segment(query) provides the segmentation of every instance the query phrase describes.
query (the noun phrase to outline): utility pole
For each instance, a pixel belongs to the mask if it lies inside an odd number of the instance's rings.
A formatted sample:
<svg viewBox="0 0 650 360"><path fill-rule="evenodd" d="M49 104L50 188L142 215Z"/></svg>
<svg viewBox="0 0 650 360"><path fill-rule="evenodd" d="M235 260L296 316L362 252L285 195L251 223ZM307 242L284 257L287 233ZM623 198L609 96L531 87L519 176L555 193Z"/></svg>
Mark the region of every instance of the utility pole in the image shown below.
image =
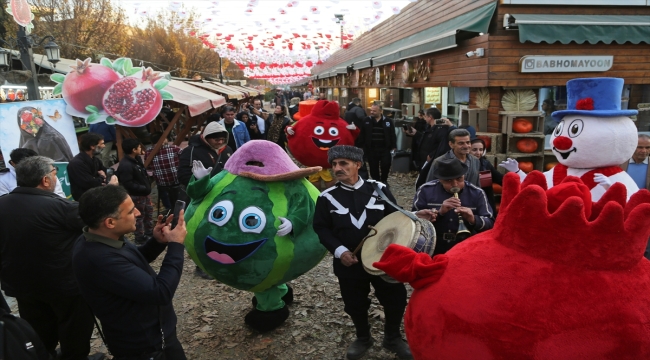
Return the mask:
<svg viewBox="0 0 650 360"><path fill-rule="evenodd" d="M343 25L342 23L344 16L343 14L336 14L334 15L338 20L339 25L340 23L340 44L342 47L343 43Z"/></svg>

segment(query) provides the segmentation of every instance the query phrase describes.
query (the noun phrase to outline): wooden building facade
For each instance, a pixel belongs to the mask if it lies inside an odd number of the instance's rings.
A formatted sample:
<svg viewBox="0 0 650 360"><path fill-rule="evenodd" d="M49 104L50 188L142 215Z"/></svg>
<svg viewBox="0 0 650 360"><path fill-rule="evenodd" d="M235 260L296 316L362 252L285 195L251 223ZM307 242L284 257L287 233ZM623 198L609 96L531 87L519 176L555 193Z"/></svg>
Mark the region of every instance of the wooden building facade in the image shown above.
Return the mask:
<svg viewBox="0 0 650 360"><path fill-rule="evenodd" d="M358 96L367 107L374 100L383 101L385 107L396 109L409 117L416 109L435 106L453 120L458 120L466 109L483 108L486 119L479 131L494 133L509 133L503 124L510 112L503 106L504 94L534 94L534 103L527 102L525 109L519 109L524 115L538 113L543 122L540 103L546 98L552 99L560 110L566 103L565 85L568 80L580 77L619 77L625 80L626 87L623 96L623 107L643 109L650 100L650 15L650 2L643 0L593 0L590 5L566 5L586 2L565 0L421 0L405 7L402 11L356 39L350 46L335 53L322 65L312 69L312 85L343 105ZM641 112L637 124L640 131L650 131L650 121Z"/></svg>

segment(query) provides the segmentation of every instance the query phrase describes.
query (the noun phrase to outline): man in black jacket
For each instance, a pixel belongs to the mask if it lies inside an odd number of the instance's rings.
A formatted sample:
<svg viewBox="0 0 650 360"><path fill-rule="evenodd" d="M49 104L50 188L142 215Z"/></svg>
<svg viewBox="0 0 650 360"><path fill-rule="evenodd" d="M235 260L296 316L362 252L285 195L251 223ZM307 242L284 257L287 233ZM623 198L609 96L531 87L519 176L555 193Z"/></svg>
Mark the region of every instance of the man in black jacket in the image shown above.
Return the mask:
<svg viewBox="0 0 650 360"><path fill-rule="evenodd" d="M391 150L396 150L396 134L394 124L392 119L385 117L382 113L382 106L378 104L372 104L370 112L370 116L365 119L360 136L363 138L363 149L369 163L369 169L371 177L376 181L380 181L386 185L392 161Z"/></svg>
<svg viewBox="0 0 650 360"><path fill-rule="evenodd" d="M9 194L0 197L0 248L2 288L8 296L16 297L21 317L30 323L43 342L48 352L54 356L57 343L61 343L61 359L86 360L90 350L90 339L93 328L92 315L82 297L74 276L72 266L72 245L82 232L83 222L78 215L78 203L67 200L53 193L56 180L56 170L51 159L39 155L21 160L16 169L18 187ZM95 354L94 359L102 359L104 354Z"/></svg>
<svg viewBox="0 0 650 360"><path fill-rule="evenodd" d="M116 174L120 183L127 191L134 203L140 214L136 221L135 240L135 244L142 244L145 240L145 235L151 236L153 229L153 208L150 197L151 189L151 184L140 155L143 154L142 145L139 140L130 138L122 140L122 148L124 155L119 164Z"/></svg>
<svg viewBox="0 0 650 360"><path fill-rule="evenodd" d="M188 145L180 154L179 161L178 177L181 184L186 188L192 175L192 165L194 160L200 161L206 169L212 167L211 177L221 171L225 163L233 153L233 150L227 146L228 140L228 133L224 126L216 122L210 122L200 135L195 135L190 138Z"/></svg>
<svg viewBox="0 0 650 360"><path fill-rule="evenodd" d="M456 128L449 119L441 117L440 111L437 108L433 107L426 110L424 115L427 125L424 131L416 128L411 128L407 133L408 136L412 136L414 144L417 144L418 152L414 154L420 175L416 181L416 189L426 182L427 176L431 167L433 160L446 153L451 149L448 139L449 133Z"/></svg>
<svg viewBox="0 0 650 360"><path fill-rule="evenodd" d="M336 185L324 191L317 199L313 227L321 243L334 255L333 272L338 278L345 311L352 319L355 326L357 339L347 348L347 359L360 359L373 344L368 319L370 284L375 290L375 294L384 309L385 321L383 347L397 354L399 359L412 359L409 347L401 338L400 326L406 305L406 289L402 283L390 283L375 275L371 275L364 270L360 253L356 255L352 252L369 232L368 225L375 225L386 216L397 210L380 197L374 186L381 188L389 200L396 201L384 184L372 180L364 181L358 174L363 158L363 151L357 147L345 145L331 147L328 153L328 160L338 181Z"/></svg>
<svg viewBox="0 0 650 360"><path fill-rule="evenodd" d="M84 192L94 187L105 185L106 173L106 169L101 161L96 155L100 155L105 146L103 136L95 133L88 133L81 136L79 145L80 151L69 163L67 168L72 198L78 200L82 196Z"/></svg>
<svg viewBox="0 0 650 360"><path fill-rule="evenodd" d="M187 233L182 211L173 231L169 225L171 217L165 222L160 215L152 235L143 246L137 247L124 241L124 235L134 230L138 211L125 190L115 185L89 190L80 200L79 214L88 226L75 244L72 257L74 272L82 294L101 323L108 347L116 360L125 359L143 359L156 358L156 352L162 351L168 360L186 360L183 349L176 335L176 316L171 303L182 273L184 255L184 240ZM156 259L166 248L166 254L158 275L148 264Z"/></svg>

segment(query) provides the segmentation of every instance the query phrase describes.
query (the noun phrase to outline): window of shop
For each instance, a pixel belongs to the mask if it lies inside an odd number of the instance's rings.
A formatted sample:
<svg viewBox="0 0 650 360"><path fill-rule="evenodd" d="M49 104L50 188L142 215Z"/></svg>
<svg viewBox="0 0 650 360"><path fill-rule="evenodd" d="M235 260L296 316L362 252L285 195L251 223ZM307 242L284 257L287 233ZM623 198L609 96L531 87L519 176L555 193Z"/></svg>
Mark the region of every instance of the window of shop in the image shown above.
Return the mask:
<svg viewBox="0 0 650 360"><path fill-rule="evenodd" d="M377 88L367 88L366 91L366 102L368 109L371 105L372 107L373 102L379 100L379 92Z"/></svg>

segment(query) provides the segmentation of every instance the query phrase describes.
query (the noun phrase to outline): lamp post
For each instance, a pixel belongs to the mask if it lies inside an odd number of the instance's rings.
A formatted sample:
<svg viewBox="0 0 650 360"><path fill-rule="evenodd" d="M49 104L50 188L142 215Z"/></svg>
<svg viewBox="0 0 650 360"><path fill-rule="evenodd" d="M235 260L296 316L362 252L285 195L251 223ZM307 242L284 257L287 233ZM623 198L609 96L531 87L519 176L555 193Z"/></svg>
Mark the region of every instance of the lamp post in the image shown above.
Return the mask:
<svg viewBox="0 0 650 360"><path fill-rule="evenodd" d="M343 25L342 23L344 16L343 14L336 14L334 15L338 20L339 25L340 23L340 41L341 47L343 44Z"/></svg>
<svg viewBox="0 0 650 360"><path fill-rule="evenodd" d="M50 41L42 47L45 49L47 60L55 67L56 63L60 61L60 50L58 46L54 41L54 37L48 35L42 38L32 35L27 34L25 27L20 26L18 32L18 39L9 39L10 42L0 39L1 42L7 45L11 48L17 46L20 52L20 58L23 65L23 69L31 72L31 78L27 80L27 92L30 100L40 100L40 94L39 87L32 50L33 46L40 47L46 40ZM0 68L6 68L10 66L9 57L10 52L3 49L0 52Z"/></svg>

